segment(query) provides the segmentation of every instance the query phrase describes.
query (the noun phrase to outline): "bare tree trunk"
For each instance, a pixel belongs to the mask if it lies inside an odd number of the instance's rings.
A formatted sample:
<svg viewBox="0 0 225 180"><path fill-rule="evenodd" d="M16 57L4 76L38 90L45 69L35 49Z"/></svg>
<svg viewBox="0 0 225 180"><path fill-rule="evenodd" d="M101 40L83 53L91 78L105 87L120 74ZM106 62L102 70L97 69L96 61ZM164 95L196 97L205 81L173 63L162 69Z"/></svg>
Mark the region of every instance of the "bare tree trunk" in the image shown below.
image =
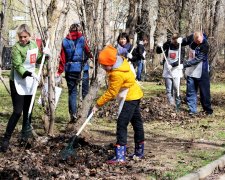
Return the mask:
<svg viewBox="0 0 225 180"><path fill-rule="evenodd" d="M163 13L164 11L162 4L165 1L161 0L158 0L158 5L159 9L158 10L158 17L156 23L155 37L155 39L157 43L164 42L166 41L167 30L165 25L166 25L164 21L164 17ZM154 61L154 65L160 66L159 65L159 64L163 57L160 53L160 56L159 54L155 54Z"/></svg>
<svg viewBox="0 0 225 180"><path fill-rule="evenodd" d="M110 42L111 38L110 25L110 19L109 8L110 10L109 4L109 0L104 0L103 3L103 45L106 45L110 43L111 41Z"/></svg>
<svg viewBox="0 0 225 180"><path fill-rule="evenodd" d="M210 72L210 74L213 80L215 72L214 71L218 58L218 53L219 55L220 50L223 46L223 42L221 42L219 37L218 30L219 23L220 9L221 0L217 0L215 1L214 10L214 14L212 14L212 30L210 34L211 34L211 38L209 40L210 49L209 56L209 63L211 67Z"/></svg>
<svg viewBox="0 0 225 180"><path fill-rule="evenodd" d="M136 31L136 28L135 30L137 23L138 16L137 7L138 5L136 0L131 0L129 1L130 3L129 9L126 25L126 32L131 35L134 35Z"/></svg>
<svg viewBox="0 0 225 180"><path fill-rule="evenodd" d="M49 109L48 107L49 111L49 119L50 121L48 129L48 135L53 136L54 134L54 130L55 114L55 82L51 82L53 81L51 79L55 77L52 71L51 72L52 64L50 63L48 63L48 75L51 75L48 78L48 95Z"/></svg>
<svg viewBox="0 0 225 180"><path fill-rule="evenodd" d="M62 33L61 28L62 24L58 24L66 21L65 20L65 19L69 10L70 4L70 0L66 0L62 1L61 0L57 0L55 1L51 1L50 5L48 8L47 12L48 12L47 16L49 37L50 37L52 47L51 48L55 45L55 41L57 37L62 37L63 35L64 34L58 34L60 29L60 32ZM48 135L53 136L54 134L55 111L55 76L56 64L57 63L52 60L57 59L58 52L54 54L50 61L48 63L48 77L49 75L48 82L48 92L49 114L49 118L50 122L49 124Z"/></svg>
<svg viewBox="0 0 225 180"><path fill-rule="evenodd" d="M7 1L6 0L2 0L2 5L1 3L2 9L2 11L0 13L0 79L6 89L9 94L10 94L10 91L3 77L2 76L2 66L3 64L2 59L3 43L4 45L3 41L2 34L5 22L5 18L7 5Z"/></svg>
<svg viewBox="0 0 225 180"><path fill-rule="evenodd" d="M65 1L57 0L47 0L46 5L47 6L43 6L43 2L37 2L33 0L31 0L32 13L35 20L35 23L38 29L43 40L46 40L48 35L48 38L50 38L50 48L52 51L52 56L50 60L48 60L48 96L46 100L48 102L48 106L46 102L46 114L44 118L45 128L47 134L51 136L55 135L54 134L55 110L55 76L56 66L59 62L53 60L57 59L59 52L61 46L59 45L64 34L65 28L64 23L66 19L67 14L69 10L70 4L70 0L63 0ZM37 7L43 11L39 13L38 14ZM47 121L47 117L49 117L49 120Z"/></svg>
<svg viewBox="0 0 225 180"><path fill-rule="evenodd" d="M149 12L149 16L148 18L150 22L150 30L149 35L150 33L149 39L150 55L150 60L151 58L154 64L155 62L153 61L154 51L155 39L154 35L156 30L156 21L158 17L158 0L153 0L155 1L149 2L149 8L150 6Z"/></svg>
<svg viewBox="0 0 225 180"><path fill-rule="evenodd" d="M7 1L6 0L2 0L1 4L2 8L1 12L0 13L0 67L1 69L3 64L2 59L2 57L3 43L4 45L3 41L2 34L5 22L5 18L7 5Z"/></svg>

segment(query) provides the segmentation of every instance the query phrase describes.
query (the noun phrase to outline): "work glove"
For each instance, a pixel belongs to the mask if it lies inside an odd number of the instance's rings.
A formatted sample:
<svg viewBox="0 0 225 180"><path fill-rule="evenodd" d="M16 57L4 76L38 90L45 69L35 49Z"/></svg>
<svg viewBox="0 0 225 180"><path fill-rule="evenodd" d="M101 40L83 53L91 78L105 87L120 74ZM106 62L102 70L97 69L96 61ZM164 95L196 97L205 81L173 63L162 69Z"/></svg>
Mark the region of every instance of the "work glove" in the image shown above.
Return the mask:
<svg viewBox="0 0 225 180"><path fill-rule="evenodd" d="M49 48L47 47L46 46L43 50L43 53L47 55L49 57L53 56L52 55L52 53L51 53Z"/></svg>
<svg viewBox="0 0 225 180"><path fill-rule="evenodd" d="M184 69L191 66L189 62L188 61L184 61L183 63L183 67Z"/></svg>
<svg viewBox="0 0 225 180"><path fill-rule="evenodd" d="M56 78L60 77L60 73L58 72L57 71L55 76Z"/></svg>
<svg viewBox="0 0 225 180"><path fill-rule="evenodd" d="M169 63L167 66L167 67L170 72L172 68L172 67Z"/></svg>
<svg viewBox="0 0 225 180"><path fill-rule="evenodd" d="M182 37L180 37L177 39L177 43L181 44L182 42Z"/></svg>
<svg viewBox="0 0 225 180"><path fill-rule="evenodd" d="M177 66L178 71L179 70L183 70L184 66L183 68L183 64L181 64Z"/></svg>
<svg viewBox="0 0 225 180"><path fill-rule="evenodd" d="M164 65L164 60L161 60L160 63L160 65Z"/></svg>
<svg viewBox="0 0 225 180"><path fill-rule="evenodd" d="M127 58L132 59L133 57L134 56L130 53L127 53Z"/></svg>
<svg viewBox="0 0 225 180"><path fill-rule="evenodd" d="M39 82L39 78L40 79L36 73L34 72L32 72L31 77L32 77L38 82Z"/></svg>
<svg viewBox="0 0 225 180"><path fill-rule="evenodd" d="M162 47L163 45L162 41L161 43L160 41L158 44L159 47Z"/></svg>
<svg viewBox="0 0 225 180"><path fill-rule="evenodd" d="M92 111L94 114L98 111L99 107L97 104L93 107Z"/></svg>
<svg viewBox="0 0 225 180"><path fill-rule="evenodd" d="M142 63L145 64L146 62L146 60L142 60Z"/></svg>
<svg viewBox="0 0 225 180"><path fill-rule="evenodd" d="M145 59L146 56L146 51L144 51L143 54L142 54Z"/></svg>
<svg viewBox="0 0 225 180"><path fill-rule="evenodd" d="M57 77L55 77L55 83L59 83L61 81L61 77L59 76Z"/></svg>

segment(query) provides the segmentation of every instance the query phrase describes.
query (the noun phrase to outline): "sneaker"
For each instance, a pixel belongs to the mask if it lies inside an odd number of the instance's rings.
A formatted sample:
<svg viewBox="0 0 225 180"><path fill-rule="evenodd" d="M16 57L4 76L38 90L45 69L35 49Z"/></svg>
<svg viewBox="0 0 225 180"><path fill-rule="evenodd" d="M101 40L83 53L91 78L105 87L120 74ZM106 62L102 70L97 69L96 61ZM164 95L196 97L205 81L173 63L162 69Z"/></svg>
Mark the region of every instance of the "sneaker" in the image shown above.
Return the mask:
<svg viewBox="0 0 225 180"><path fill-rule="evenodd" d="M212 116L213 114L213 112L209 111L204 111L204 115L208 116Z"/></svg>
<svg viewBox="0 0 225 180"><path fill-rule="evenodd" d="M75 114L71 114L70 117L70 122L68 123L76 123L78 119L77 115Z"/></svg>
<svg viewBox="0 0 225 180"><path fill-rule="evenodd" d="M189 112L189 116L194 116L198 114L195 112Z"/></svg>

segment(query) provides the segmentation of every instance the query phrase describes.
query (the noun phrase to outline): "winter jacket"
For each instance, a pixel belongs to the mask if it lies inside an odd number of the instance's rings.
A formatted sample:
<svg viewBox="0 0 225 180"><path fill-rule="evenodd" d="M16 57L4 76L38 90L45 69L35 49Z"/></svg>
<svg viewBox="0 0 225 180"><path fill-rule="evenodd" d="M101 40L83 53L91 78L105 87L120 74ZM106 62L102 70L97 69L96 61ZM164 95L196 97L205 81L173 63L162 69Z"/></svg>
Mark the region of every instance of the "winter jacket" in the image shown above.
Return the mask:
<svg viewBox="0 0 225 180"><path fill-rule="evenodd" d="M77 68L81 70L88 70L88 66L86 62L87 62L88 57L92 57L88 46L82 33L81 32L73 31L72 30L63 40L60 55L60 61L58 69L58 74L61 74L65 69L65 71L69 71L68 65L70 65L74 63L77 63L75 64L80 67Z"/></svg>
<svg viewBox="0 0 225 180"><path fill-rule="evenodd" d="M144 54L145 50L145 48L143 44L143 41L140 41L137 45L136 49L135 47L132 53L133 58L132 59L131 61L134 63L137 63L138 61L145 60Z"/></svg>
<svg viewBox="0 0 225 180"><path fill-rule="evenodd" d="M127 54L131 51L132 47L130 43L125 44L124 46L121 46L119 43L117 46L118 55L122 56L127 57Z"/></svg>
<svg viewBox="0 0 225 180"><path fill-rule="evenodd" d="M143 97L143 93L140 87L135 80L135 77L133 72L131 71L130 66L127 60L128 59L123 59L123 61L121 65L117 68L114 69L109 72L107 72L108 78L109 86L106 92L97 100L97 104L98 106L102 106L109 101L113 99L117 96L121 89L128 88L130 88L126 97L126 101L137 100Z"/></svg>
<svg viewBox="0 0 225 180"><path fill-rule="evenodd" d="M188 67L196 65L201 62L203 62L202 69L204 72L208 72L209 69L208 64L208 58L209 46L206 35L204 35L203 40L204 41L200 44L199 45L194 42L194 38L193 34L189 36L185 38L184 37L182 44L189 45L191 49L195 50L195 58L189 61L187 61L184 63L184 67Z"/></svg>
<svg viewBox="0 0 225 180"><path fill-rule="evenodd" d="M27 71L24 66L23 64L26 59L27 53L27 51L33 49L38 48L36 43L33 41L31 41L25 45L20 45L20 44L18 41L12 48L12 53L11 51L12 59L12 66L10 74L10 80L14 81L14 70L16 70L23 78L24 73ZM40 52L38 53L37 62L40 62L42 54Z"/></svg>

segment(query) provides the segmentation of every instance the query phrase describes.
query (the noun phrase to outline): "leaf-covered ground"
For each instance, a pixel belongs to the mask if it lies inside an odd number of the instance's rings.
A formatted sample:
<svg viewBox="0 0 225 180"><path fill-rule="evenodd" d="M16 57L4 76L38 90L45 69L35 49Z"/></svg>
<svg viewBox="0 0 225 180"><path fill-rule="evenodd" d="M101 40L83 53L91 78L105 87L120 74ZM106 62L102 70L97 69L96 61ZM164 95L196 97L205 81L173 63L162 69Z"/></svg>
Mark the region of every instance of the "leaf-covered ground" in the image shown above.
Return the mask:
<svg viewBox="0 0 225 180"><path fill-rule="evenodd" d="M76 154L66 161L61 160L60 155L61 150L66 146L72 135L69 129L65 129L67 123L61 124L57 121L56 127L63 127L58 130L55 137L44 137L42 133L38 133L41 137L35 140L31 139L27 145L21 147L18 140L20 128L17 127L11 141L10 150L4 154L0 153L0 179L101 179L175 179L204 165L218 158L224 153L225 131L225 124L224 119L225 113L224 109L225 95L224 86L214 85L212 88L212 102L215 114L212 116L207 116L203 113L199 113L197 116L191 117L188 114L184 98L179 112L175 112L175 107L168 106L163 86L160 87L162 91L154 91L153 96L146 96L141 103L141 109L145 130L145 158L141 160L128 160L125 165L112 166L105 163L114 154L113 145L116 135L116 112L119 106L113 102L99 110L85 130L91 136L85 139L80 138L78 146L75 150ZM129 125L128 132L127 154L132 153L134 148L132 127ZM11 109L10 112L0 112L1 119L8 119L10 115ZM5 128L5 124L0 124L0 134L3 135ZM42 127L39 119L39 125L34 124L34 129ZM184 90L182 90L182 97L184 97ZM148 82L142 85L147 86ZM147 95L149 90L145 90Z"/></svg>
<svg viewBox="0 0 225 180"><path fill-rule="evenodd" d="M115 139L115 110L117 106L112 106L113 103L109 104L104 108L100 110L95 118L87 128L92 137L91 139L85 140L81 138L79 142L79 146L75 149L76 155L70 158L66 161L62 161L60 157L60 152L67 144L72 134L62 132L55 137L46 139L43 137L37 140L32 140L25 146L21 147L18 141L19 133L17 129L11 141L10 151L0 156L0 179L149 179L153 178L160 179L173 179L173 175L165 175L165 172L170 171L175 169L175 162L188 165L191 160L177 156L177 152L186 153L193 151L194 149L205 148L212 153L222 144L209 144L202 142L196 142L192 139L177 137L172 137L162 134L151 132L152 128L162 128L160 127L151 127L151 121L165 122L169 128L173 128L174 124L181 126L185 124L189 124L195 121L199 121L206 116L202 113L195 117L189 117L185 109L181 109L177 114L174 110L174 107L167 105L166 98L163 94L161 97L154 97L143 99L141 106L143 118L145 125L146 135L145 158L141 160L128 160L126 165L115 166L107 165L106 162L113 154L113 143ZM129 126L129 135L128 154L133 152L132 130ZM223 99L217 99L214 104L222 104ZM204 129L211 128L206 125L201 125L200 128ZM106 122L98 120L102 118L107 119ZM0 127L1 131L4 130L4 127Z"/></svg>

